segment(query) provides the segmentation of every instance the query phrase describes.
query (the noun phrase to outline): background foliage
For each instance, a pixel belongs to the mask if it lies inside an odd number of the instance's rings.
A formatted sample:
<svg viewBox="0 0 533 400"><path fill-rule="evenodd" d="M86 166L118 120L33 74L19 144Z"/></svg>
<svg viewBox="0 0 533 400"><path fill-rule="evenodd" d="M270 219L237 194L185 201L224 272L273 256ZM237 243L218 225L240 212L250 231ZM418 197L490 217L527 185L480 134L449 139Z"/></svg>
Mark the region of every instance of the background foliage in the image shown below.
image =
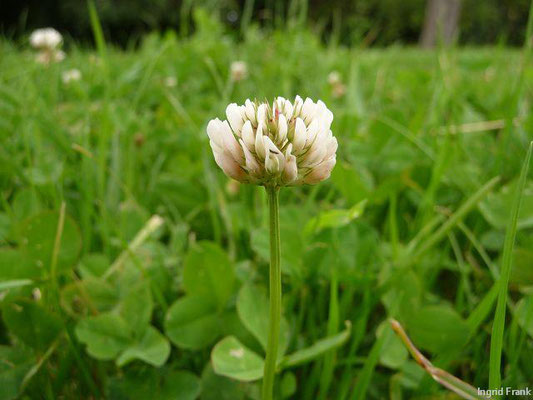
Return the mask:
<svg viewBox="0 0 533 400"><path fill-rule="evenodd" d="M490 337L505 233L517 180L533 130L531 109L533 72L526 46L522 52L501 47L482 49L443 49L433 52L393 47L383 50L362 50L322 44L318 36L295 23L269 31L248 27L241 42L205 10L195 9L193 34L148 35L137 50L125 51L110 46L96 33L97 51L87 51L67 42L67 58L62 63L42 66L27 45L0 41L0 306L0 399L24 398L195 399L257 399L266 319L267 247L266 198L261 188L237 185L222 174L212 160L205 132L207 120L222 115L228 102L297 95L323 99L335 115L333 130L339 141L338 163L330 180L316 186L285 189L280 193L284 303L283 342L284 363L277 390L278 398L315 399L449 398L408 355L385 322L395 316L433 363L480 387L488 387ZM504 339L504 386L519 388L531 383L533 348L533 182L528 179L520 215L507 303L508 315ZM235 83L228 72L234 60L246 60L249 71L247 79ZM72 67L81 70L82 80L65 83L61 75ZM331 71L338 71L345 91L337 91L327 80ZM333 351L320 340L326 337L341 348Z"/></svg>
<svg viewBox="0 0 533 400"><path fill-rule="evenodd" d="M308 20L311 26L326 37L333 33L334 39L346 44L360 44L362 39L366 45L388 45L396 43L417 43L423 25L426 0L354 0L350 1L340 0L325 1L320 0L197 0L100 0L95 2L106 33L113 41L125 45L138 41L143 33L157 30L176 29L183 33L191 30L193 7L204 6L213 16L222 20L227 27L237 28L252 21L267 27L279 26L297 16L300 21ZM485 44L504 43L519 46L523 43L530 1L526 0L462 0L462 15L459 25L459 42L465 44ZM50 25L67 32L79 41L86 42L92 38L89 17L85 0L42 1L32 0L22 2L17 0L3 0L0 6L0 29L9 36L22 36L30 30Z"/></svg>

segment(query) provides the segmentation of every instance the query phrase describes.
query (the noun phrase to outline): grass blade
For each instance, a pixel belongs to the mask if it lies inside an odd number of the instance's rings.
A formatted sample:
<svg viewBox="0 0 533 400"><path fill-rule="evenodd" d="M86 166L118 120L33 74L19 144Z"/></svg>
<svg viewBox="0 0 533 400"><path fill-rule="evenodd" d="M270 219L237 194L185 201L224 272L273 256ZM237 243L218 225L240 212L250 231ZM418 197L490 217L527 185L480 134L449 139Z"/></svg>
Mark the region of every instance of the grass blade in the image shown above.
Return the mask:
<svg viewBox="0 0 533 400"><path fill-rule="evenodd" d="M489 380L489 388L494 389L500 388L501 383L501 361L505 321L507 294L512 261L512 256L517 228L518 217L521 204L533 146L532 141L523 164L515 194L506 233L504 244L502 259L501 274L499 280L499 292L495 315L492 329L490 353Z"/></svg>
<svg viewBox="0 0 533 400"><path fill-rule="evenodd" d="M459 395L461 397L468 400L485 399L489 398L479 395L477 389L467 383L462 381L449 373L439 368L434 367L432 363L418 350L407 335L403 328L398 321L392 319L390 322L393 330L402 341L416 362L430 374L432 378L443 386Z"/></svg>
<svg viewBox="0 0 533 400"><path fill-rule="evenodd" d="M443 223L437 231L430 235L427 240L425 240L415 252L411 259L415 260L441 240L455 225L459 223L464 216L489 192L493 189L494 186L499 182L500 178L496 176L489 181L461 205L459 209L447 220Z"/></svg>
<svg viewBox="0 0 533 400"><path fill-rule="evenodd" d="M328 351L338 347L345 343L349 337L351 332L351 322L345 321L346 329L338 334L333 336L327 337L318 341L311 346L307 348L297 351L291 355L285 356L278 366L279 369L283 369L303 364L311 360Z"/></svg>
<svg viewBox="0 0 533 400"><path fill-rule="evenodd" d="M88 0L88 7L91 25L93 32L94 38L98 52L104 60L107 52L106 45L102 28L94 2L92 0Z"/></svg>

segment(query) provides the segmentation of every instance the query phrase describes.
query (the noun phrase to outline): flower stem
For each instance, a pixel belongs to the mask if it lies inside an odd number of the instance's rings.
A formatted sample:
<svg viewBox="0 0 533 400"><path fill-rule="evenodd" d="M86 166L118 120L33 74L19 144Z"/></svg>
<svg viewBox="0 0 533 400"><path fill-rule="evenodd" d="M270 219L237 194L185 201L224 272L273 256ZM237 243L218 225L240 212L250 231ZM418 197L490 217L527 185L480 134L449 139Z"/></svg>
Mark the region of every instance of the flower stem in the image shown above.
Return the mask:
<svg viewBox="0 0 533 400"><path fill-rule="evenodd" d="M282 290L281 283L280 250L279 209L279 187L266 187L268 196L270 228L270 270L269 275L270 287L269 328L263 379L262 394L262 400L272 400L278 348L280 327Z"/></svg>

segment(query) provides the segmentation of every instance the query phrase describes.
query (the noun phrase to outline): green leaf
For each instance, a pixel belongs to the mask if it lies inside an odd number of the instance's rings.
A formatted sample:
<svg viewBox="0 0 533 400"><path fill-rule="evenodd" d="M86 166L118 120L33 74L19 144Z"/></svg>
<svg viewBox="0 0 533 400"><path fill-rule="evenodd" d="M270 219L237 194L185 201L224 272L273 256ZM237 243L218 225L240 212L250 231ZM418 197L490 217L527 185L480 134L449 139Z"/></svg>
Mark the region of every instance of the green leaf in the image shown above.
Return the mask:
<svg viewBox="0 0 533 400"><path fill-rule="evenodd" d="M48 211L39 214L27 220L24 224L20 232L20 241L21 249L30 256L36 266L49 270L52 258L53 250L55 242L59 218L59 213ZM77 259L81 249L81 235L78 227L70 217L66 216L65 218L58 256L57 265L58 271L64 271L71 267Z"/></svg>
<svg viewBox="0 0 533 400"><path fill-rule="evenodd" d="M244 346L234 336L229 336L220 341L213 349L211 354L211 358L214 370L217 374L241 381L246 382L257 380L263 376L264 360L258 355Z"/></svg>
<svg viewBox="0 0 533 400"><path fill-rule="evenodd" d="M202 375L201 386L202 389L201 394L201 400L241 400L245 399L246 393L245 389L247 385L244 385L240 382L214 373L210 363L208 363Z"/></svg>
<svg viewBox="0 0 533 400"><path fill-rule="evenodd" d="M158 400L193 400L197 398L201 390L200 383L200 379L195 375L187 371L181 370L169 370L164 367L160 369L148 368L150 369L128 369L126 373L120 378L110 378L108 381L107 398L115 400L130 400L147 399L152 398Z"/></svg>
<svg viewBox="0 0 533 400"><path fill-rule="evenodd" d="M164 384L162 385L160 395L156 398L163 400L193 400L197 398L201 391L200 381L197 376L187 371L173 371L165 376Z"/></svg>
<svg viewBox="0 0 533 400"><path fill-rule="evenodd" d="M513 259L510 278L510 283L515 284L522 286L526 286L533 285L533 249L520 248L515 246L513 253Z"/></svg>
<svg viewBox="0 0 533 400"><path fill-rule="evenodd" d="M293 207L287 206L280 209L280 234L282 239L281 244L281 266L283 274L287 274L293 278L300 280L307 271L302 268L305 245L305 239L302 234L302 228L309 219L308 213L300 207ZM267 227L255 229L251 231L251 245L254 251L259 255L261 259L267 262L270 260L269 245L269 233Z"/></svg>
<svg viewBox="0 0 533 400"><path fill-rule="evenodd" d="M0 248L0 280L34 279L41 276L42 268L40 268L33 262L31 258L19 250L10 248Z"/></svg>
<svg viewBox="0 0 533 400"><path fill-rule="evenodd" d="M38 213L42 210L42 207L36 192L34 189L29 188L18 191L14 197L12 204L12 211L15 221L21 221Z"/></svg>
<svg viewBox="0 0 533 400"><path fill-rule="evenodd" d="M4 281L0 282L0 291L7 290L12 288L16 288L31 285L35 282L29 279L20 279L18 280L12 280Z"/></svg>
<svg viewBox="0 0 533 400"><path fill-rule="evenodd" d="M297 381L295 376L292 372L288 372L283 374L283 376L280 382L280 385L281 399L290 398L296 393L297 387Z"/></svg>
<svg viewBox="0 0 533 400"><path fill-rule="evenodd" d="M269 302L265 288L249 284L243 286L239 292L237 300L237 311L240 319L243 324L255 337L260 343L265 351L267 346L268 338L269 314ZM280 324L280 340L278 350L278 358L284 355L289 343L289 327L285 318L282 318Z"/></svg>
<svg viewBox="0 0 533 400"><path fill-rule="evenodd" d="M516 187L519 182L517 180L503 187L498 192L489 194L486 199L479 204L479 209L485 219L494 227L500 229L505 229L510 217L510 211L512 207L514 194L516 190ZM523 195L522 205L518 215L517 224L517 229L529 228L533 226L533 182L528 182L524 188Z"/></svg>
<svg viewBox="0 0 533 400"><path fill-rule="evenodd" d="M207 299L211 299L217 305L219 309L223 308L233 293L235 286L235 276L233 266L225 252L216 244L209 242L200 242L190 250L186 257L184 264L183 282L185 287L186 292L190 295L201 296Z"/></svg>
<svg viewBox="0 0 533 400"><path fill-rule="evenodd" d="M346 225L362 215L367 202L367 199L361 201L349 209L337 209L325 211L321 213L316 217L311 219L304 228L304 232L306 235L319 233L321 231L330 228L338 228Z"/></svg>
<svg viewBox="0 0 533 400"><path fill-rule="evenodd" d="M279 364L279 368L288 368L306 363L318 357L328 351L341 346L348 340L351 332L351 323L346 320L346 329L338 334L327 337L316 342L308 348L302 349L284 357Z"/></svg>
<svg viewBox="0 0 533 400"><path fill-rule="evenodd" d="M79 340L87 346L87 352L96 359L105 360L112 360L133 343L133 333L127 323L119 315L111 313L105 313L98 315L85 318L80 321L76 328L76 334Z"/></svg>
<svg viewBox="0 0 533 400"><path fill-rule="evenodd" d="M201 296L185 296L174 303L168 311L165 320L165 332L172 342L180 348L189 349L200 349L207 346L215 341L220 334L220 320L218 312L212 303L207 299Z"/></svg>
<svg viewBox="0 0 533 400"><path fill-rule="evenodd" d="M153 307L153 303L150 288L147 282L141 280L128 289L118 306L118 311L134 333L143 332L150 321Z"/></svg>
<svg viewBox="0 0 533 400"><path fill-rule="evenodd" d="M33 301L25 299L15 301L6 303L2 308L3 318L8 329L26 344L31 347L44 351L57 337L61 331L62 325L58 316L50 313L43 307Z"/></svg>
<svg viewBox="0 0 533 400"><path fill-rule="evenodd" d="M517 303L516 306L515 314L519 325L529 336L533 338L533 295L520 299Z"/></svg>
<svg viewBox="0 0 533 400"><path fill-rule="evenodd" d="M413 311L411 315L407 317L407 325L413 341L420 347L433 353L443 353L463 346L468 339L469 333L469 327L465 320L463 320L455 310L447 306L437 305L430 305Z"/></svg>
<svg viewBox="0 0 533 400"><path fill-rule="evenodd" d="M61 306L71 315L77 317L91 313L98 312L100 313L112 310L117 304L119 300L117 290L110 284L106 281L102 279L92 277L83 280L74 282L63 287L61 291Z"/></svg>
<svg viewBox="0 0 533 400"><path fill-rule="evenodd" d="M397 335L386 335L381 348L380 363L385 366L392 369L398 369L408 360L408 352L401 340ZM387 321L382 322L377 329L377 335L378 339L383 334L385 329L391 329Z"/></svg>
<svg viewBox="0 0 533 400"><path fill-rule="evenodd" d="M83 256L79 263L78 268L83 278L90 277L101 277L106 271L110 266L110 262L107 256L103 254L97 253L91 253Z"/></svg>
<svg viewBox="0 0 533 400"><path fill-rule="evenodd" d="M170 345L165 337L161 333L151 326L149 326L145 331L140 340L131 346L124 350L117 360L117 365L122 366L136 359L139 359L147 363L156 367L162 366L166 361L170 353Z"/></svg>
<svg viewBox="0 0 533 400"><path fill-rule="evenodd" d="M11 347L0 345L0 400L11 400L19 397L20 387L25 376L31 368L34 363L34 358L30 350L22 348Z"/></svg>

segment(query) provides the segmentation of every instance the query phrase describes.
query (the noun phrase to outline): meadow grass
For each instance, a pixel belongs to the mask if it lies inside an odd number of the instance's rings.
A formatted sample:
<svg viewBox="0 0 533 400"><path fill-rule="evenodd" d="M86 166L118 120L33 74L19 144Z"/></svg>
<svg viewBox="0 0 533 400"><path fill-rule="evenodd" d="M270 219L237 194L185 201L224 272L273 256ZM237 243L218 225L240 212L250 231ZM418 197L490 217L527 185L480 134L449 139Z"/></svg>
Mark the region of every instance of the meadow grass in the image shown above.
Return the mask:
<svg viewBox="0 0 533 400"><path fill-rule="evenodd" d="M242 19L242 40L237 40L203 10L195 10L195 33L187 37L171 33L146 36L137 49L120 50L106 43L96 13L91 9L96 51L67 42L65 61L43 67L26 44L0 41L0 283L2 314L1 339L0 398L99 398L258 399L258 382L242 383L214 374L210 361L211 348L224 336L233 336L248 349L263 356L260 325L247 305L246 287L262 293L268 285L268 238L267 199L261 188L230 183L212 160L204 127L211 118L222 117L228 102L298 95L323 100L334 113L333 131L339 141L338 162L331 179L319 185L285 189L280 192L281 263L286 350L276 388L277 398L322 399L444 398L447 393L419 368L387 324L389 317L400 321L417 347L436 365L479 388L493 386L531 387L533 346L533 187L525 157L533 137L532 93L533 71L527 50L500 47L424 50L400 47L369 49L324 45L315 34L299 27L265 31ZM229 67L234 60L246 61L249 75L242 81L232 81ZM338 71L346 90L339 98L327 80L331 71ZM82 80L63 83L62 73L75 67L81 71ZM263 307L259 294L253 307Z"/></svg>

